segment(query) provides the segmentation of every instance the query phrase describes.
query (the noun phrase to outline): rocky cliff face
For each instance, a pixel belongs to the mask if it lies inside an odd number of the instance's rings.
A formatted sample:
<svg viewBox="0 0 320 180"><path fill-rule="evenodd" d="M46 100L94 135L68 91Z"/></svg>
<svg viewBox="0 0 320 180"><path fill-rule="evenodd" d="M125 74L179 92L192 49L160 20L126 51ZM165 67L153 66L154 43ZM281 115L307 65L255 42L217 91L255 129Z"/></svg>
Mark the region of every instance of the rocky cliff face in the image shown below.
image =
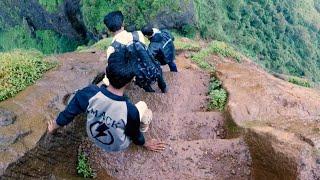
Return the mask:
<svg viewBox="0 0 320 180"><path fill-rule="evenodd" d="M229 96L227 111L231 120L243 129L252 157L255 177L269 177L273 179L320 179L320 155L319 151L320 145L320 123L320 92L314 89L301 87L276 78L269 74L253 63L246 61L240 64L229 61L223 62L219 61L219 58L215 57L211 59L217 64L217 75L222 81L224 86L228 92Z"/></svg>
<svg viewBox="0 0 320 180"><path fill-rule="evenodd" d="M27 1L21 0L15 0L9 1L5 0L0 2L0 16L1 22L3 27L12 27L23 24L24 21L32 34L37 30L52 30L57 33L72 39L80 41L84 41L88 40L90 34L87 30L84 24L82 19L82 15L80 9L80 0L65 0L59 7L57 12L51 13L42 7L37 0L31 0Z"/></svg>
<svg viewBox="0 0 320 180"><path fill-rule="evenodd" d="M46 135L47 121L55 118L58 112L64 108L62 101L63 96L68 92L72 92L87 85L91 82L98 72L101 72L105 66L103 61L98 54L85 53L80 55L70 54L65 54L57 58L59 61L59 67L49 72L40 80L35 84L17 95L13 98L7 100L0 103L0 177L10 164L20 164L24 167L31 167L31 165L26 165L27 160L31 164L43 165L39 168L49 169L54 169L54 163L49 167L47 163L55 162L56 156L66 160L68 152L73 152L68 155L73 155L72 159L76 160L77 152L77 144L83 136L79 136L78 132L83 132L76 129L77 132L71 130L64 131L62 135L52 139ZM18 178L20 176L13 176L24 174L24 172L15 173L8 170L8 176ZM26 169L30 174L40 172L30 169ZM68 146L72 149L64 151L64 146ZM23 169L18 165L16 169ZM45 176L42 173L39 177ZM23 176L24 178L28 178L28 176Z"/></svg>

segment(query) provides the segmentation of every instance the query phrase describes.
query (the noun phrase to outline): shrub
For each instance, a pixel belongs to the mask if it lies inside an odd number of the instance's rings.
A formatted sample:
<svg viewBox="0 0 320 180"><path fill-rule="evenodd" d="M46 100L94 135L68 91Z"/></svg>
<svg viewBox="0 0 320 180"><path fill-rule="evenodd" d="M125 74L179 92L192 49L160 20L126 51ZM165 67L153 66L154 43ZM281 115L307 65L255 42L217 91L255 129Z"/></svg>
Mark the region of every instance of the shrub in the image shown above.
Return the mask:
<svg viewBox="0 0 320 180"><path fill-rule="evenodd" d="M13 51L4 53L0 53L0 101L2 101L13 96L22 90L23 90L28 86L34 83L37 79L41 78L42 74L46 71L54 67L55 63L45 61L43 54L37 51L17 50Z"/></svg>
<svg viewBox="0 0 320 180"><path fill-rule="evenodd" d="M307 80L296 77L290 77L288 80L288 82L301 86L310 88L311 86L310 82Z"/></svg>
<svg viewBox="0 0 320 180"><path fill-rule="evenodd" d="M184 25L181 30L180 33L184 36L190 38L194 38L196 34L196 29L193 25L187 24L188 25Z"/></svg>
<svg viewBox="0 0 320 180"><path fill-rule="evenodd" d="M222 111L224 110L225 104L226 106L228 96L226 91L223 89L221 81L217 80L216 78L212 78L210 82L209 89L209 98L210 98L208 106L208 110L212 110L216 109Z"/></svg>
<svg viewBox="0 0 320 180"><path fill-rule="evenodd" d="M41 5L49 12L56 12L58 10L58 6L65 0L38 0Z"/></svg>
<svg viewBox="0 0 320 180"><path fill-rule="evenodd" d="M77 170L78 174L85 178L92 178L93 176L93 171L90 166L88 162L88 160L84 153L80 153L79 155L78 153L78 159Z"/></svg>

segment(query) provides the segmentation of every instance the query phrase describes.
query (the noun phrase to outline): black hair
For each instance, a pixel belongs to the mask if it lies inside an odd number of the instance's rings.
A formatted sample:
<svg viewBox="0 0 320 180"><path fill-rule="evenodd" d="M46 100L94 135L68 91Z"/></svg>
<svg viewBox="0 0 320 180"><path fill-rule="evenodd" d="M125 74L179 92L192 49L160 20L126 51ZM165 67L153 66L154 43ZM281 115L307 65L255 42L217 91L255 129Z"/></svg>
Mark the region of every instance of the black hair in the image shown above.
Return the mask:
<svg viewBox="0 0 320 180"><path fill-rule="evenodd" d="M111 32L115 32L119 30L120 30L123 25L124 17L121 11L115 11L108 13L104 18L104 23Z"/></svg>
<svg viewBox="0 0 320 180"><path fill-rule="evenodd" d="M117 89L120 89L129 83L130 83L134 76L134 72L133 67L130 63L110 63L106 68L106 74L109 81L112 86Z"/></svg>
<svg viewBox="0 0 320 180"><path fill-rule="evenodd" d="M143 27L141 31L142 32L144 36L152 36L154 32L153 31L152 26L148 25L144 27Z"/></svg>

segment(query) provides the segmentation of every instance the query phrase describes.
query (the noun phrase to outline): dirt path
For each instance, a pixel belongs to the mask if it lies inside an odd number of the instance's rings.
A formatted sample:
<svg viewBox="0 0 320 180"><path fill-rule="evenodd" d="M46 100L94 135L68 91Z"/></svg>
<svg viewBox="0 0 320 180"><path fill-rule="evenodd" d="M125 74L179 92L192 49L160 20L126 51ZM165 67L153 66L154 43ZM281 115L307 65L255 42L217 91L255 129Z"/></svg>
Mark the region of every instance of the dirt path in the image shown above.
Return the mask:
<svg viewBox="0 0 320 180"><path fill-rule="evenodd" d="M105 153L101 150L93 145L89 140L83 143L81 149L85 151L89 156L93 168L97 170L97 179L104 179L106 174L115 179L145 179L149 178L154 179L250 179L250 168L251 162L248 149L241 138L233 139L224 139L224 117L222 113L218 112L205 112L207 101L208 84L210 78L208 73L202 71L197 68L181 54L177 59L180 72L178 73L165 72L165 76L169 86L169 91L167 94L155 93L146 93L136 87L131 87L127 93L134 103L140 100L145 101L153 112L154 117L150 131L146 133L146 138L157 138L163 140L170 145L163 153L154 153L135 146L121 153Z"/></svg>

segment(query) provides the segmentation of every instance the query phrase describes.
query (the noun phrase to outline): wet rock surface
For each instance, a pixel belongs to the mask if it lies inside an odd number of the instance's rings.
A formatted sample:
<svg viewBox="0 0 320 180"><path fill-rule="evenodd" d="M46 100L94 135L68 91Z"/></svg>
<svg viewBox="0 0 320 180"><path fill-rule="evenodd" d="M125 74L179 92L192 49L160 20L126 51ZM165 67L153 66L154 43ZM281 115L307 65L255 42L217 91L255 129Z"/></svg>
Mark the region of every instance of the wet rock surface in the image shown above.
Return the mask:
<svg viewBox="0 0 320 180"><path fill-rule="evenodd" d="M77 179L76 172L77 148L80 144L85 136L85 116L80 116L74 120L75 121L66 127L67 128L59 129L54 135L46 134L39 140L38 144L35 148L28 152L21 158L14 163L9 165L1 179Z"/></svg>
<svg viewBox="0 0 320 180"><path fill-rule="evenodd" d="M18 177L22 174L29 174L24 172L22 168L12 171L6 168L11 164L10 169L15 168L14 164L21 158L25 156L31 151L32 155L28 156L30 161L33 161L33 155L36 155L37 149L33 149L39 146L47 145L51 141L43 141L44 136L46 135L47 121L56 118L58 112L63 109L62 99L65 94L88 85L99 71L101 71L104 66L104 62L100 61L100 54L83 53L79 54L75 53L69 53L57 57L59 64L59 66L45 74L43 78L13 98L7 100L0 103L0 109L7 109L3 112L14 112L16 119L13 124L0 127L0 176L4 173L15 173ZM65 159L70 159L65 155L69 154L61 152L52 157L60 156ZM38 164L34 161L34 165L27 168L32 168L37 169ZM71 138L63 139L68 143L74 139ZM44 153L51 153L50 149ZM49 163L51 162L43 159L44 162ZM9 115L5 117L15 117L10 115ZM49 165L47 164L42 166L45 167ZM35 173L34 177L38 177ZM32 175L32 170L29 175ZM72 148L78 148L73 146ZM4 122L9 122L5 120ZM62 146L61 148L66 148ZM22 167L27 167L23 165Z"/></svg>
<svg viewBox="0 0 320 180"><path fill-rule="evenodd" d="M245 61L239 64L231 61L220 62L219 57L211 57L212 62L216 64L217 76L222 82L229 95L227 109L230 118L240 127L244 129L246 140L249 146L253 161L254 170L253 173L255 178L267 177L266 179L320 179L320 167L315 160L319 158L320 138L320 92L315 89L301 87L276 78L249 61Z"/></svg>

